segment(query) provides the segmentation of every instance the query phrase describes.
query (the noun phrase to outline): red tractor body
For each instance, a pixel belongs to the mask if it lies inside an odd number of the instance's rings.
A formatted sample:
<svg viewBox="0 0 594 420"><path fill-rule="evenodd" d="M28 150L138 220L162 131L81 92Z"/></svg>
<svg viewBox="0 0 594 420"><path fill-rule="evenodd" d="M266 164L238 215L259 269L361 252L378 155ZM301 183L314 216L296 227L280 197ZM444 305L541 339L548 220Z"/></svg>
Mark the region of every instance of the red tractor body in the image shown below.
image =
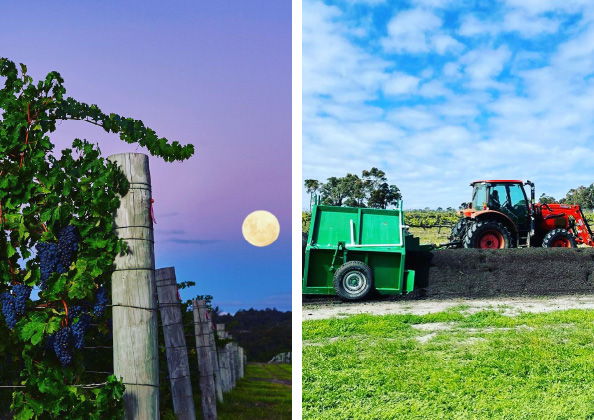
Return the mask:
<svg viewBox="0 0 594 420"><path fill-rule="evenodd" d="M462 246L468 248L508 248L524 246L562 247L575 247L579 244L594 245L590 228L579 205L555 204L536 204L534 197L534 185L531 181L509 180L485 180L472 182L473 198L459 214L461 218L453 228L450 238L452 246ZM529 200L523 185L531 186Z"/></svg>

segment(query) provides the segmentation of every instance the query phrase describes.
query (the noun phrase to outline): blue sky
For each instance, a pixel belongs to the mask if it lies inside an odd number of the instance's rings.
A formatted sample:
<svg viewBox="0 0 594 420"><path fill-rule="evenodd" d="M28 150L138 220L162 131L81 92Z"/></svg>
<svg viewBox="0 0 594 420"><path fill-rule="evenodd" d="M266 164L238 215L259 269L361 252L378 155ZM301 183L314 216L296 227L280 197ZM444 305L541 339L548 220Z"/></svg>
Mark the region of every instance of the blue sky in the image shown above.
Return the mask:
<svg viewBox="0 0 594 420"><path fill-rule="evenodd" d="M379 0L303 0L303 179L313 178L324 181L329 177L361 172L375 166L385 171L389 181L401 189L405 208L455 207L470 198L469 182L479 179L529 179L535 182L537 194L546 193L562 199L570 188L593 183L594 156L591 152L594 126L594 4L587 1L528 0L480 1L417 0L396 2ZM308 196L303 192L303 206L308 207Z"/></svg>

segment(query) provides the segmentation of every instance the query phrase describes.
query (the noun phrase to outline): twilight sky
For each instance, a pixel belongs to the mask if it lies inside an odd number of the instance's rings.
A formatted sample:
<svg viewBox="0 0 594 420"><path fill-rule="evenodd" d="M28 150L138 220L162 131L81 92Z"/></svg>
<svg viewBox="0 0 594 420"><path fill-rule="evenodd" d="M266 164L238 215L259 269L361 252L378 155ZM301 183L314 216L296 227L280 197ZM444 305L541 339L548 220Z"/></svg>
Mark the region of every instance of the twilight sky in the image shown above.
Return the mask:
<svg viewBox="0 0 594 420"><path fill-rule="evenodd" d="M594 183L592 145L594 129L594 3L586 0L504 0L500 1L408 0L396 2L384 0L303 0L303 178L324 181L331 176L343 176L376 166L384 170L389 181L401 188L405 208L454 207L470 199L470 181L482 179L530 179L536 183L537 196L543 193L562 199L569 189ZM307 206L308 198L303 189L303 206Z"/></svg>
<svg viewBox="0 0 594 420"><path fill-rule="evenodd" d="M183 163L167 163L158 158L150 157L155 215L156 267L175 266L178 281L196 281L197 287L181 291L183 300L205 294L214 295L214 304L231 313L239 309L275 307L280 310L291 310L291 243L290 236L291 183L291 1L259 0L254 2L207 1L113 1L7 2L0 7L0 56L28 65L29 72L36 80L56 69L64 78L68 96L97 105L106 113L112 112L142 120L160 136L195 145L195 156ZM97 127L80 122L63 122L52 138L58 149L68 147L76 136L99 144L104 156L125 152L146 152ZM280 236L274 244L264 248L253 247L242 238L241 228L244 218L254 210L266 210L276 215L281 225Z"/></svg>

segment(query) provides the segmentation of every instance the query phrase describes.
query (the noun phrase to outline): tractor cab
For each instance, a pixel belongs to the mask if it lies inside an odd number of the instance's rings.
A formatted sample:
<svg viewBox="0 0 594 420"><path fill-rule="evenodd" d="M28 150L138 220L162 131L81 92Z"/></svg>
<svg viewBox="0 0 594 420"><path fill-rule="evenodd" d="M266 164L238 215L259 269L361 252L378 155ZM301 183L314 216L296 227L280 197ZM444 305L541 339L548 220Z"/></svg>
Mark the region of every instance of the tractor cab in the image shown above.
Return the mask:
<svg viewBox="0 0 594 420"><path fill-rule="evenodd" d="M488 180L486 181L476 181L471 184L473 191L472 201L464 212L465 217L472 217L485 212L498 212L511 221L518 231L527 232L530 230L530 221L531 211L530 202L527 197L523 187L524 183L518 180Z"/></svg>

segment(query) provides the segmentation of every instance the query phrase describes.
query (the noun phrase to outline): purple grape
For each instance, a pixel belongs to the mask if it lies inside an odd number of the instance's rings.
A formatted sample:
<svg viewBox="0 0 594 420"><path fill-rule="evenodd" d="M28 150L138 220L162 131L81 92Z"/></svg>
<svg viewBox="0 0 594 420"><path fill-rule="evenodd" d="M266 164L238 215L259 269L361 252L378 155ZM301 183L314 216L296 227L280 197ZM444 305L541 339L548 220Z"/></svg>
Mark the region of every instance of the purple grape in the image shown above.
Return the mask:
<svg viewBox="0 0 594 420"><path fill-rule="evenodd" d="M65 326L67 327L63 327L54 334L54 350L58 358L64 367L70 364L72 360L72 355L69 350L70 345L72 340L72 332L70 326Z"/></svg>
<svg viewBox="0 0 594 420"><path fill-rule="evenodd" d="M0 294L0 303L2 303L2 313L9 329L13 330L16 326L17 321L16 318L16 312L15 297L11 294L7 292L3 292L5 293Z"/></svg>

